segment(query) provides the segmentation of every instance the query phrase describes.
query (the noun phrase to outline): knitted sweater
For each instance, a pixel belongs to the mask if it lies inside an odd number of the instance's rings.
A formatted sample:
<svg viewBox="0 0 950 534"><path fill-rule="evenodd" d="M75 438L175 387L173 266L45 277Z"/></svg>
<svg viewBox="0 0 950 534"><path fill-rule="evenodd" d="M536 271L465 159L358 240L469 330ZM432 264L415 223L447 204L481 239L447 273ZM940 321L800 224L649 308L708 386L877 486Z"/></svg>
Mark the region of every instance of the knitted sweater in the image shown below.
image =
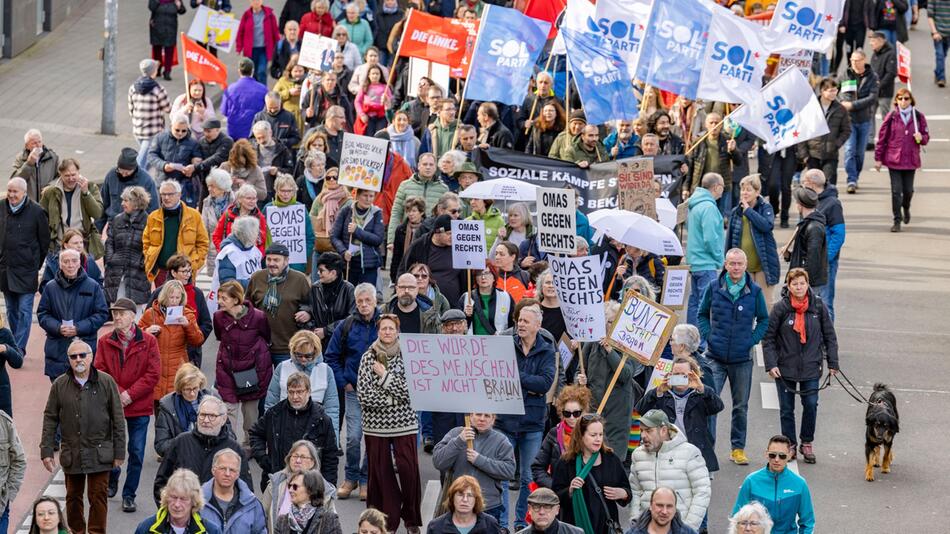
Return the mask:
<svg viewBox="0 0 950 534"><path fill-rule="evenodd" d="M406 371L401 352L397 353L387 361L381 350L377 348L377 344L373 344L363 355L359 365L357 385L358 398L362 409L362 422L364 434L379 437L396 437L416 434L418 430L417 418L411 406L406 377ZM386 361L387 372L380 377L372 370L375 361Z"/></svg>

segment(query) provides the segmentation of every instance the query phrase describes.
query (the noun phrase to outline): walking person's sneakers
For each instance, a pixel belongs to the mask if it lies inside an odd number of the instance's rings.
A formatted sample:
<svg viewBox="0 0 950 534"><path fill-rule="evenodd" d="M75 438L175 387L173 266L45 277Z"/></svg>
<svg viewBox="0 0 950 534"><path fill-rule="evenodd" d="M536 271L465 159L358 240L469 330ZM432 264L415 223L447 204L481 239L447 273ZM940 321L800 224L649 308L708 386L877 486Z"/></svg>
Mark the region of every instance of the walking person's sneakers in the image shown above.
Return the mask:
<svg viewBox="0 0 950 534"><path fill-rule="evenodd" d="M346 480L337 490L337 495L338 499L344 500L349 498L352 492L358 488L359 484L356 482Z"/></svg>
<svg viewBox="0 0 950 534"><path fill-rule="evenodd" d="M813 443L802 443L799 449L803 457L804 462L810 464L816 464L816 458L813 452Z"/></svg>
<svg viewBox="0 0 950 534"><path fill-rule="evenodd" d="M857 185L854 183L848 183L847 188L847 193L850 194L855 194L857 189Z"/></svg>
<svg viewBox="0 0 950 534"><path fill-rule="evenodd" d="M360 501L366 501L367 499L367 484L361 484L360 486L359 493L359 497Z"/></svg>
<svg viewBox="0 0 950 534"><path fill-rule="evenodd" d="M132 513L136 512L137 508L134 499L130 497L124 497L122 503L122 511L126 513Z"/></svg>
<svg viewBox="0 0 950 534"><path fill-rule="evenodd" d="M894 222L889 232L896 233L901 231L901 223L899 222Z"/></svg>
<svg viewBox="0 0 950 534"><path fill-rule="evenodd" d="M749 461L743 449L733 449L731 455L731 461L738 465L748 465Z"/></svg>

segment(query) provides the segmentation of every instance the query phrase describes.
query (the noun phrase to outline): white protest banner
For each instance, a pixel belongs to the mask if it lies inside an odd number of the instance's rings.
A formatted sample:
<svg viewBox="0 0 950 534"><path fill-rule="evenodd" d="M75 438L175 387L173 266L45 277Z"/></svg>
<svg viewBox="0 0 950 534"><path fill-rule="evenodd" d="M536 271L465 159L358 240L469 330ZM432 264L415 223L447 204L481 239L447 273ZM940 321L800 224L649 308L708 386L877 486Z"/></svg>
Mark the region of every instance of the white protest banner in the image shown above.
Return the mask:
<svg viewBox="0 0 950 534"><path fill-rule="evenodd" d="M604 309L603 275L600 256L568 257L548 256L554 285L560 302L560 310L564 319L568 335L579 341L599 341L606 335L606 326Z"/></svg>
<svg viewBox="0 0 950 534"><path fill-rule="evenodd" d="M561 362L561 367L566 370L573 356L573 352L570 346L570 339L566 333L564 333L558 343L557 347Z"/></svg>
<svg viewBox="0 0 950 534"><path fill-rule="evenodd" d="M569 254L573 255L576 251L577 228L576 221L576 191L572 188L538 188L536 192L537 196L538 237L540 251L552 254Z"/></svg>
<svg viewBox="0 0 950 534"><path fill-rule="evenodd" d="M380 192L383 179L389 141L345 132L343 136L343 140L339 165L340 171L338 183L343 186Z"/></svg>
<svg viewBox="0 0 950 534"><path fill-rule="evenodd" d="M686 305L687 292L690 280L689 265L680 265L678 266L667 266L664 275L661 296L661 304L671 309L676 310L684 309Z"/></svg>
<svg viewBox="0 0 950 534"><path fill-rule="evenodd" d="M298 64L307 68L318 70L325 72L331 70L333 58L338 45L334 39L309 32L304 32L301 43L301 47L298 59Z"/></svg>
<svg viewBox="0 0 950 534"><path fill-rule="evenodd" d="M630 290L627 294L622 304L620 312L611 327L607 342L619 351L635 357L645 365L655 365L661 354L669 338L676 323L676 316L674 311Z"/></svg>
<svg viewBox="0 0 950 534"><path fill-rule="evenodd" d="M484 228L484 221L466 220L451 220L452 242L452 251L453 269L468 269L483 270L486 266L487 249Z"/></svg>
<svg viewBox="0 0 950 534"><path fill-rule="evenodd" d="M402 334L399 341L406 369L406 379L413 410L421 411L467 413L480 412L487 413L524 415L524 407L519 372L512 341L509 336L448 336L417 334Z"/></svg>
<svg viewBox="0 0 950 534"><path fill-rule="evenodd" d="M783 54L780 57L776 74L780 74L789 68L798 68L806 79L810 77L814 51L810 50L799 50L799 51Z"/></svg>
<svg viewBox="0 0 950 534"><path fill-rule="evenodd" d="M412 97L418 97L418 85L421 78L425 77L435 82L438 86L444 90L449 87L450 73L450 69L448 65L429 61L419 58L409 57L409 79L407 85L408 95Z"/></svg>
<svg viewBox="0 0 950 534"><path fill-rule="evenodd" d="M665 381L666 378L672 370L673 365L673 361L665 358L660 358L654 367L648 384L647 391L655 388Z"/></svg>
<svg viewBox="0 0 950 534"><path fill-rule="evenodd" d="M267 227L273 241L281 243L287 246L290 252L289 263L306 263L308 259L308 252L306 246L305 221L308 216L304 205L300 204L282 207L272 206L267 207L266 212Z"/></svg>

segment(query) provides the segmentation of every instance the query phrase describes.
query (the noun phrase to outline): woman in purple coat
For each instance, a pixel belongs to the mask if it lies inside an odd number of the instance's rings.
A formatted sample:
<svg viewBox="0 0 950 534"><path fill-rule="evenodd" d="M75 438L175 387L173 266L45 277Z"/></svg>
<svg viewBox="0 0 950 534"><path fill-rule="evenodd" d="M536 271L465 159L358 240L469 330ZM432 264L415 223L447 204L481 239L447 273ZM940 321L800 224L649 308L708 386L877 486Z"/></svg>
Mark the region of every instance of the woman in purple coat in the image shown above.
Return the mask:
<svg viewBox="0 0 950 534"><path fill-rule="evenodd" d="M219 310L214 314L213 323L215 335L219 342L215 379L217 392L227 405L228 418L232 428L237 428L237 411L241 410L244 433L241 444L246 448L250 448L248 437L250 428L259 418L258 403L265 395L273 373L268 344L270 329L267 319L263 312L254 308L250 302L244 300L244 290L240 283L234 280L223 283L218 291Z"/></svg>
<svg viewBox="0 0 950 534"><path fill-rule="evenodd" d="M875 169L879 171L882 166L887 166L890 175L893 221L891 232L901 232L901 223L908 224L911 218L910 205L914 190L913 184L916 170L921 167L921 147L929 143L929 132L925 116L915 108L916 101L908 88L897 89L894 99L894 106L884 119L878 134L878 140L875 147Z"/></svg>

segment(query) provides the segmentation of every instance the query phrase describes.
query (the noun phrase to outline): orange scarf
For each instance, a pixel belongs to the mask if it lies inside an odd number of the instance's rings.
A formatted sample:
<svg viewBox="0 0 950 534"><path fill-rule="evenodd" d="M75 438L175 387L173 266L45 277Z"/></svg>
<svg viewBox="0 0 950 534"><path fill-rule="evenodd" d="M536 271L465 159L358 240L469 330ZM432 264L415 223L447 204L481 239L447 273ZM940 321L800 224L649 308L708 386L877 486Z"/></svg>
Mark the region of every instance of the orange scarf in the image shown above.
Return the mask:
<svg viewBox="0 0 950 534"><path fill-rule="evenodd" d="M794 331L799 333L801 345L806 343L805 312L809 306L809 298L807 294L801 299L797 299L793 296L790 297L790 302L792 307L795 311L795 315L793 327Z"/></svg>

